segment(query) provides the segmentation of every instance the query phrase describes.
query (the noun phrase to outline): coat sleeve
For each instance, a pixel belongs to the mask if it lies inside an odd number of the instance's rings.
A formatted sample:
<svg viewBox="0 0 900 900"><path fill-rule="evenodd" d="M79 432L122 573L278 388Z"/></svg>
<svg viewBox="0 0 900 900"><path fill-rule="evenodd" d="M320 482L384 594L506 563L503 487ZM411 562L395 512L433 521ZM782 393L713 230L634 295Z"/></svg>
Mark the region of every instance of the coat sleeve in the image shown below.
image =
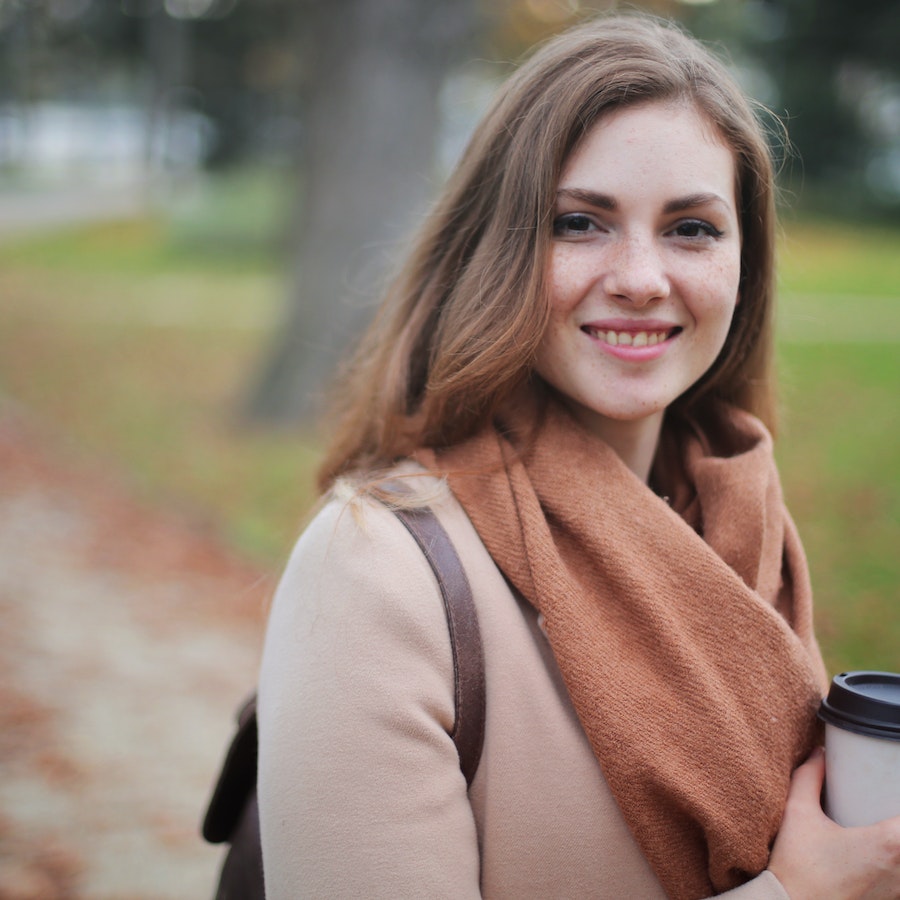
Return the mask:
<svg viewBox="0 0 900 900"><path fill-rule="evenodd" d="M334 502L324 508L299 540L275 596L269 618L259 686L259 797L266 895L273 900L308 897L457 898L479 897L479 855L475 824L451 731L455 713L449 632L436 580L425 558L400 522L379 504L361 503L357 509Z"/></svg>

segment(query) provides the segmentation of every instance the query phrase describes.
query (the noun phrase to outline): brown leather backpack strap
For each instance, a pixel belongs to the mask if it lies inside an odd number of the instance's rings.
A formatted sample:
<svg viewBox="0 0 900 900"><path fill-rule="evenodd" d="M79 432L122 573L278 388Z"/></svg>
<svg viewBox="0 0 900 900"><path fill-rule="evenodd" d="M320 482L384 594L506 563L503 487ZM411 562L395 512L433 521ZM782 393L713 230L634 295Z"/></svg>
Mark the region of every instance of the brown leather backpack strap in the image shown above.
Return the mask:
<svg viewBox="0 0 900 900"><path fill-rule="evenodd" d="M460 767L469 786L473 782L481 756L485 725L485 674L483 650L475 605L470 585L458 555L448 535L431 508L393 508L394 512L413 536L434 571L442 595L449 629L454 672L456 710L454 726L451 735L459 753Z"/></svg>

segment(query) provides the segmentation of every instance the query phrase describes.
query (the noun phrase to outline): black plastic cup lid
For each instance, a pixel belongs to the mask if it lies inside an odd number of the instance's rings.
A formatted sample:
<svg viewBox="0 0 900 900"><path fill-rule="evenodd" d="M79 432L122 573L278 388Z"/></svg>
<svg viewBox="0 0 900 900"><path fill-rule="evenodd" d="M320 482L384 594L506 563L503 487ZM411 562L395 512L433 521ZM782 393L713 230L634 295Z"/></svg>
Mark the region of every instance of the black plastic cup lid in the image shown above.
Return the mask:
<svg viewBox="0 0 900 900"><path fill-rule="evenodd" d="M870 671L856 671L837 675L833 678L827 698L820 704L819 717L826 723L851 732L893 740L900 741L900 673L893 673Z"/></svg>

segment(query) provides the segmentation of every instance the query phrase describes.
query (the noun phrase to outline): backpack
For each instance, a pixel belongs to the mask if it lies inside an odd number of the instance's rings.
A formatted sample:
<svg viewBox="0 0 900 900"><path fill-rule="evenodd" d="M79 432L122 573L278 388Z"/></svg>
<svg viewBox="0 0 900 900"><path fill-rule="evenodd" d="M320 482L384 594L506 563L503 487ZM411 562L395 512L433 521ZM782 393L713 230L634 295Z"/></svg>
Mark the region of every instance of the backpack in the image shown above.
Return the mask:
<svg viewBox="0 0 900 900"><path fill-rule="evenodd" d="M457 748L461 769L469 787L477 771L483 743L485 719L485 680L482 644L471 588L453 544L433 512L428 508L401 509L390 507L414 538L431 566L440 588L449 629L453 663L456 713L451 736ZM230 843L221 869L215 900L264 900L262 856L256 786L257 774L257 738L256 697L255 692L239 709L237 730L229 746L202 823L202 835L209 843Z"/></svg>

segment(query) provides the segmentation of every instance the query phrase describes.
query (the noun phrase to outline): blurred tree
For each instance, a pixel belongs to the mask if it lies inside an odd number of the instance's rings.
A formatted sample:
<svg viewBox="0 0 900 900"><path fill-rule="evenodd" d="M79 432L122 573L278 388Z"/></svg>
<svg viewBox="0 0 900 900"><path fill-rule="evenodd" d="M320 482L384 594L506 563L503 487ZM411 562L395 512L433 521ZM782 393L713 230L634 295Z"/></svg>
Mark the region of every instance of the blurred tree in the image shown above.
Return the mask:
<svg viewBox="0 0 900 900"><path fill-rule="evenodd" d="M815 186L829 185L845 197L856 195L858 208L878 199L879 185L865 179L871 163L883 148L878 106L890 82L894 81L895 99L900 67L900 4L895 0L868 0L856 7L841 0L768 0L781 22L777 32L759 49L779 87L781 106L787 111L792 139L800 152L804 177Z"/></svg>
<svg viewBox="0 0 900 900"><path fill-rule="evenodd" d="M136 54L141 70L141 79L150 116L151 131L173 109L196 111L207 117L214 127L207 151L206 166L220 168L266 157L269 124L280 116L296 117L298 113L296 67L273 66L272 61L295 57L296 5L286 0L255 0L251 3L234 0L122 0L123 18L136 22L141 39L140 53Z"/></svg>
<svg viewBox="0 0 900 900"><path fill-rule="evenodd" d="M271 122L296 121L298 114L295 26L298 5L287 0L119 0L118 4L102 0L0 0L0 101L24 115L29 105L44 102L100 107L110 104L146 109L148 122L148 144L161 141L172 113L199 113L210 122L212 134L206 149L206 165L225 166L287 153L290 127L274 134Z"/></svg>
<svg viewBox="0 0 900 900"><path fill-rule="evenodd" d="M900 211L900 54L897 49L900 32L900 4L895 0L869 0L857 6L840 0L742 0L738 3L721 2L684 7L683 16L689 28L701 37L723 42L748 77L748 88L785 119L797 160L789 160L783 179L793 192L803 192L805 204L834 212Z"/></svg>
<svg viewBox="0 0 900 900"><path fill-rule="evenodd" d="M298 53L303 61L303 136L296 219L290 231L292 286L283 321L247 404L252 419L288 423L309 419L320 403L320 393L339 356L367 319L398 241L416 227L433 192L436 141L439 133L439 95L449 70L476 35L475 0L306 0L298 5Z"/></svg>

